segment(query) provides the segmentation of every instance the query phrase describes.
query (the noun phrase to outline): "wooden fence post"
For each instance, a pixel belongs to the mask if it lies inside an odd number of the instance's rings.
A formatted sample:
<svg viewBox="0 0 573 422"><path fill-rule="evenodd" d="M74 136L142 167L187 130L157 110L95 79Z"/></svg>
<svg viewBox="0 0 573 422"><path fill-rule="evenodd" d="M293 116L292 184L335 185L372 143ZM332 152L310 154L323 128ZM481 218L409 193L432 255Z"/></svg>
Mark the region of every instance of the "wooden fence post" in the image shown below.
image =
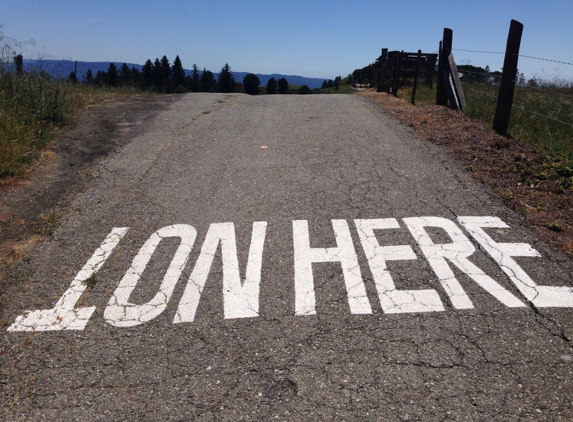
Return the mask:
<svg viewBox="0 0 573 422"><path fill-rule="evenodd" d="M377 92L387 92L386 83L386 69L388 52L388 48L382 48L380 60L379 64L380 66L377 73L378 77L377 82Z"/></svg>
<svg viewBox="0 0 573 422"><path fill-rule="evenodd" d="M16 66L16 73L19 75L23 75L24 71L23 70L23 56L21 55L17 55L14 59Z"/></svg>
<svg viewBox="0 0 573 422"><path fill-rule="evenodd" d="M417 88L419 72L421 56L421 50L418 50L416 64L414 80L414 84L413 85L411 102L414 106L415 104L415 97Z"/></svg>
<svg viewBox="0 0 573 422"><path fill-rule="evenodd" d="M517 68L520 45L523 28L523 24L515 20L511 20L510 28L508 36L501 80L498 97L495 116L493 124L493 129L501 135L506 135L507 133L515 88L515 82L517 74Z"/></svg>
<svg viewBox="0 0 573 422"><path fill-rule="evenodd" d="M448 28L444 28L443 37L439 53L438 68L437 85L436 104L439 105L446 106L448 98L448 93L444 79L443 74L444 69L448 66L448 57L451 52L453 36L453 31Z"/></svg>

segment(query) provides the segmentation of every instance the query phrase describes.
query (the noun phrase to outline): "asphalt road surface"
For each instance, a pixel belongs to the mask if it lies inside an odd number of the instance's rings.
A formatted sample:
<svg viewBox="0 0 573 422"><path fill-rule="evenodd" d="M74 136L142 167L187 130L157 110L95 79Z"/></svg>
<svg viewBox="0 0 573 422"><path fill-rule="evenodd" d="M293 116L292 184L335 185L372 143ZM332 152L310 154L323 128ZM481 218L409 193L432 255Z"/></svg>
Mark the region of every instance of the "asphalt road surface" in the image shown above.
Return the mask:
<svg viewBox="0 0 573 422"><path fill-rule="evenodd" d="M0 338L1 385L0 420L92 420L319 421L571 420L573 416L573 263L549 250L489 191L474 181L443 150L419 140L376 105L354 95L266 96L187 94L157 115L144 133L99 164L93 186L78 196L55 234L34 250L25 266L29 275L11 292L23 296L24 307L12 315Z"/></svg>

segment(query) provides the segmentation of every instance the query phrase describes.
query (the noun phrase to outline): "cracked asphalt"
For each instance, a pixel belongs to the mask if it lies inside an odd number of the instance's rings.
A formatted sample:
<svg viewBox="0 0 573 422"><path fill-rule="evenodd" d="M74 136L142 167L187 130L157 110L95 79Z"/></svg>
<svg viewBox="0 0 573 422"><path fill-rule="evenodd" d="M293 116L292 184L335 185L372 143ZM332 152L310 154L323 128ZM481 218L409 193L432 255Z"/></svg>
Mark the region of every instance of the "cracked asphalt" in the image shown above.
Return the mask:
<svg viewBox="0 0 573 422"><path fill-rule="evenodd" d="M8 324L0 336L0 419L13 421L44 420L306 421L310 420L411 421L573 420L573 263L537 240L523 222L484 187L472 180L445 151L415 138L411 131L373 103L351 95L269 96L254 97L235 94L185 94L157 114L142 133L96 167L94 185L79 195L53 235L33 251L20 270L20 281L7 293L19 298L19 308L9 307Z"/></svg>

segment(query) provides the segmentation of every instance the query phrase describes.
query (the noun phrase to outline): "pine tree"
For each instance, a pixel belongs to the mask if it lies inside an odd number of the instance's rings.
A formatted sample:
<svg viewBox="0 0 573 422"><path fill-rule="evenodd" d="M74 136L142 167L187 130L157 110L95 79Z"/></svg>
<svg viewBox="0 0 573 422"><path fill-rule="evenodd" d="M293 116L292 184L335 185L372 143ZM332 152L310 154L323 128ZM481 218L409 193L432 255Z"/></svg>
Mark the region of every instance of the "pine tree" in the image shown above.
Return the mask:
<svg viewBox="0 0 573 422"><path fill-rule="evenodd" d="M221 69L217 83L217 91L223 93L231 93L235 92L235 80L231 72L231 68L228 64L224 64L226 65Z"/></svg>
<svg viewBox="0 0 573 422"><path fill-rule="evenodd" d="M92 69L88 69L88 70L84 76L83 77L83 82L89 85L93 83L93 74L91 70Z"/></svg>
<svg viewBox="0 0 573 422"><path fill-rule="evenodd" d="M153 79L153 85L158 91L162 92L163 90L164 84L164 80L162 68L161 63L158 58L156 58L153 65L153 70L152 74L153 76L152 81Z"/></svg>
<svg viewBox="0 0 573 422"><path fill-rule="evenodd" d="M194 92L199 92L201 89L201 76L199 73L198 68L196 64L194 64L191 76L191 90Z"/></svg>
<svg viewBox="0 0 573 422"><path fill-rule="evenodd" d="M258 95L259 93L260 80L259 79L256 75L252 73L248 73L243 79L243 85L244 91L246 94L253 95Z"/></svg>
<svg viewBox="0 0 573 422"><path fill-rule="evenodd" d="M133 66L131 69L131 80L133 85L137 85L140 83L141 73L138 69Z"/></svg>
<svg viewBox="0 0 573 422"><path fill-rule="evenodd" d="M214 76L212 72L204 68L202 72L200 81L201 85L200 88L202 93L203 92L214 92L215 88L215 80Z"/></svg>
<svg viewBox="0 0 573 422"><path fill-rule="evenodd" d="M177 55L174 61L173 66L171 72L171 78L177 90L181 88L178 87L184 87L185 83L185 72L183 68L182 63L178 55Z"/></svg>
<svg viewBox="0 0 573 422"><path fill-rule="evenodd" d="M163 79L166 80L170 79L171 75L171 66L169 61L167 57L164 55L160 61L163 74Z"/></svg>
<svg viewBox="0 0 573 422"><path fill-rule="evenodd" d="M117 68L114 63L110 63L110 64L107 71L107 82L109 87L115 87L118 85L119 77Z"/></svg>
<svg viewBox="0 0 573 422"><path fill-rule="evenodd" d="M288 85L289 85L286 79L284 78L280 78L278 82L278 93L281 94L286 94L288 91Z"/></svg>
<svg viewBox="0 0 573 422"><path fill-rule="evenodd" d="M152 63L150 59L148 59L142 68L141 77L141 88L144 90L149 89L153 84L153 70L154 68Z"/></svg>
<svg viewBox="0 0 573 422"><path fill-rule="evenodd" d="M277 92L277 83L274 77L271 77L267 83L267 94L276 94Z"/></svg>
<svg viewBox="0 0 573 422"><path fill-rule="evenodd" d="M123 63L120 70L120 76L119 78L122 86L127 86L131 84L131 72L129 68L126 63Z"/></svg>

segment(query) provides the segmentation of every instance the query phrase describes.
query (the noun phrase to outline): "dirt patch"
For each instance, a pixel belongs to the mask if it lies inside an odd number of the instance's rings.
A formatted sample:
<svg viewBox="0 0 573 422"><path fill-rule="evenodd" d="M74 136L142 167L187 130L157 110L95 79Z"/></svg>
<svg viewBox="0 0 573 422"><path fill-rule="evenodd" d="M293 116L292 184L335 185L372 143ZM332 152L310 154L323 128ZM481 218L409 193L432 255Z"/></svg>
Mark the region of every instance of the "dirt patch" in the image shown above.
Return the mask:
<svg viewBox="0 0 573 422"><path fill-rule="evenodd" d="M70 127L62 131L58 137L33 165L25 179L4 178L0 180L0 282L0 291L4 290L5 275L10 271L11 264L25 258L33 246L52 232L59 224L59 219L70 205L76 194L89 186L91 169L96 161L125 144L141 133L145 131L146 123L175 100L175 96L161 95L143 95L110 100L96 106L89 107L74 119Z"/></svg>
<svg viewBox="0 0 573 422"><path fill-rule="evenodd" d="M440 106L414 106L404 100L396 98L386 93L378 93L373 89L359 91L358 95L367 98L384 108L395 118L412 127L419 138L444 147L463 165L471 176L487 186L504 201L507 206L521 215L543 241L555 250L573 258L573 191L571 187L563 186L560 179L547 177L548 169L552 170L559 164L543 153L538 152L530 145L499 135L483 122L473 120L459 112Z"/></svg>

